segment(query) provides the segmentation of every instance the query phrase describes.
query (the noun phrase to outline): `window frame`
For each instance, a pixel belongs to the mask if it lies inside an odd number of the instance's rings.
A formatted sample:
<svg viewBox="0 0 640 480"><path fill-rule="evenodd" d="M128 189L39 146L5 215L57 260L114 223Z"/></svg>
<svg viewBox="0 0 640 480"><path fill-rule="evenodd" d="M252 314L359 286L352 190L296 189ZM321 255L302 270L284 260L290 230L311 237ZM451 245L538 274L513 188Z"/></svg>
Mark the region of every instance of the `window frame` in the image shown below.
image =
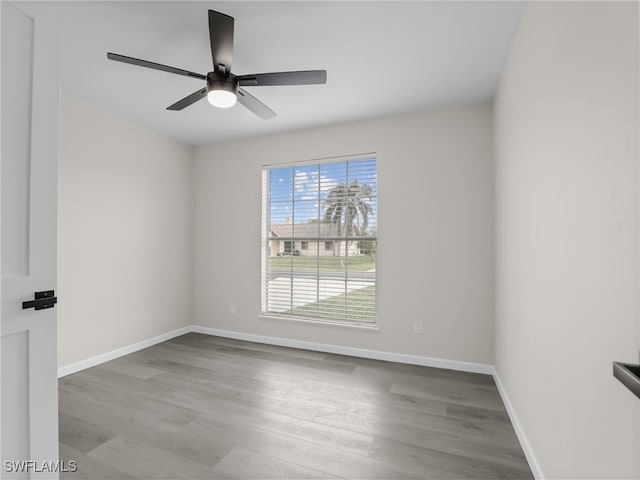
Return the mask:
<svg viewBox="0 0 640 480"><path fill-rule="evenodd" d="M367 153L362 154L277 164L262 165L262 189L261 262L261 318L272 319L280 319L296 321L342 325L350 327L367 328L378 330L377 297L378 284L377 271L378 257L377 253L378 233L377 221L378 215L378 178L379 162L377 153ZM267 303L269 287L267 278L270 255L270 241L275 239L270 237L271 221L271 186L270 175L273 170L292 168L294 173L297 167L318 166L319 173L324 165L338 163L345 163L346 173L345 182L350 182L348 163L368 161L374 161L373 172L375 176L373 185L374 193L369 199L375 199L373 234L352 236L346 232L341 236L339 241L344 241L345 249L345 258L349 258L349 245L353 242L369 241L374 243L375 254L372 254L374 268L372 284L373 290L373 316L365 320L355 320L348 318L332 318L320 316L293 313L294 307L285 314L268 310ZM306 238L286 237L285 241L292 241L294 246L300 241L301 250L306 251L311 243L318 244L312 250L318 251L317 256L319 262L322 257L320 253L320 242L325 243L325 251L334 250L335 240L325 241L319 233L317 238ZM353 281L348 274L348 267L345 266L345 282ZM293 281L295 277L292 266L292 278L291 295L293 297ZM349 306L345 306L345 317L349 317ZM346 296L353 291L345 288ZM292 199L292 207L295 206L295 195ZM365 162L361 168L370 168ZM320 272L316 281L321 282ZM323 201L320 192L318 202ZM305 243L307 248L302 247Z"/></svg>

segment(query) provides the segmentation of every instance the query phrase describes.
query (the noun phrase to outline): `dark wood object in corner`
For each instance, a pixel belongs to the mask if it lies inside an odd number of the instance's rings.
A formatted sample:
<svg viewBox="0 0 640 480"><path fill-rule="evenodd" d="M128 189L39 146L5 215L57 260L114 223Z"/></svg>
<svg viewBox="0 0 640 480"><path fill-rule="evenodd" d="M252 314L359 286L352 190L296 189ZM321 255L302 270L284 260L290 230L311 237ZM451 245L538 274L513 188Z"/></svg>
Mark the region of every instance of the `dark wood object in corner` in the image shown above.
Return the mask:
<svg viewBox="0 0 640 480"><path fill-rule="evenodd" d="M640 365L635 365L618 362L613 362L613 375L620 381L640 399Z"/></svg>

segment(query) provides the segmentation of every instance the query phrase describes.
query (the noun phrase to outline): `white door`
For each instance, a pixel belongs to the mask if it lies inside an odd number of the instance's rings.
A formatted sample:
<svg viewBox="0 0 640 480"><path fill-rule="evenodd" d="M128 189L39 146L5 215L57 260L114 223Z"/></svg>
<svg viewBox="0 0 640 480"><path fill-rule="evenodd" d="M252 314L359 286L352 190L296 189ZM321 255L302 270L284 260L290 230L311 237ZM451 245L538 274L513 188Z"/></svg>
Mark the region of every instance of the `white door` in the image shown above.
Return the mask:
<svg viewBox="0 0 640 480"><path fill-rule="evenodd" d="M1 367L0 397L1 401L1 432L0 449L3 478L54 478L58 475L49 471L58 459L57 362L57 329L55 308L23 309L23 302L34 299L34 292L54 290L56 279L56 239L58 124L60 94L58 29L52 17L33 13L36 7L25 3L12 4L2 1L1 9L1 243L0 269L1 273L0 349Z"/></svg>

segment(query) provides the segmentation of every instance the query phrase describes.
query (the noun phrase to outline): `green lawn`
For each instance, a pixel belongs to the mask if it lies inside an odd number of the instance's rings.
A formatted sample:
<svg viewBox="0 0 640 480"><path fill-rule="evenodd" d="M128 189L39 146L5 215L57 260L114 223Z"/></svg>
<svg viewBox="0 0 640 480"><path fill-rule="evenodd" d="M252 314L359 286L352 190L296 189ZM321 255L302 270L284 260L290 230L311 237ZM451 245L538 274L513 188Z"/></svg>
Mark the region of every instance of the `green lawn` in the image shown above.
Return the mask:
<svg viewBox="0 0 640 480"><path fill-rule="evenodd" d="M356 271L366 271L375 268L375 263L373 259L370 255L359 255L345 258L343 257L327 257L305 256L293 256L269 257L269 267L273 269L289 269L293 267L294 270L316 270L318 267L322 270L342 270L346 264L347 270Z"/></svg>
<svg viewBox="0 0 640 480"><path fill-rule="evenodd" d="M375 286L371 286L326 299L316 303L312 303L295 308L289 313L303 316L328 318L338 320L345 320L363 322L375 322L375 299L376 293ZM345 319L345 305L347 308L347 314Z"/></svg>

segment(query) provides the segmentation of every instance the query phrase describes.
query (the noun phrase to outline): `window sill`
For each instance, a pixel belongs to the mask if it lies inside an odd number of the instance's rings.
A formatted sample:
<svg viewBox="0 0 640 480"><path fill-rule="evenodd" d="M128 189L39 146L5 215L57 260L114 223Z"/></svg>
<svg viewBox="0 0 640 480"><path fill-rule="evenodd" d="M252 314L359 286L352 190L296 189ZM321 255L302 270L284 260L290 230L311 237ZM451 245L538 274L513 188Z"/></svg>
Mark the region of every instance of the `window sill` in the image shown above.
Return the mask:
<svg viewBox="0 0 640 480"><path fill-rule="evenodd" d="M343 327L366 331L380 331L380 327L376 324L372 325L343 321L322 320L313 318L303 317L295 318L261 314L259 317L262 320L271 320L291 322L302 323L308 323L325 326L330 326Z"/></svg>

